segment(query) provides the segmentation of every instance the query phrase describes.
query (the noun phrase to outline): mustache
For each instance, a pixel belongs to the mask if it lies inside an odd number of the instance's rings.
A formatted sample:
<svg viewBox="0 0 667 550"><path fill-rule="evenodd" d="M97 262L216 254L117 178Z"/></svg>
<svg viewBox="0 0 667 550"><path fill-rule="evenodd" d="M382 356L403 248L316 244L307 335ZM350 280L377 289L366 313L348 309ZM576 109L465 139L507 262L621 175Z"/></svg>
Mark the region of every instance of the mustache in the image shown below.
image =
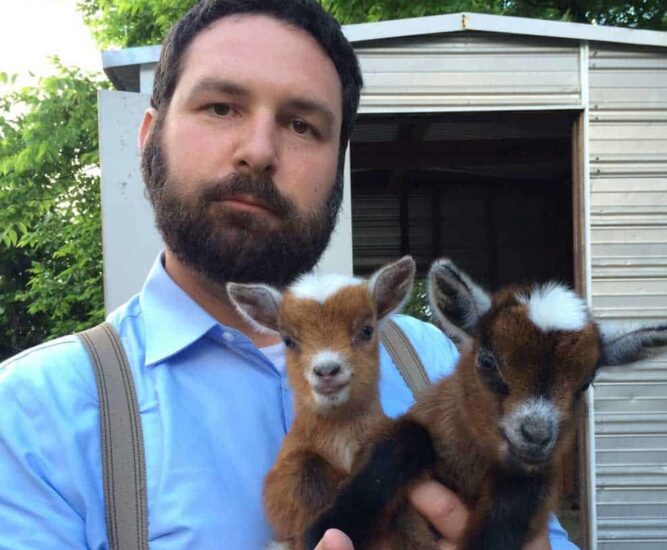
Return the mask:
<svg viewBox="0 0 667 550"><path fill-rule="evenodd" d="M234 173L221 180L212 182L205 186L201 193L200 198L201 202L216 202L232 198L239 195L247 195L252 197L269 209L277 216L282 219L297 215L298 211L293 202L279 191L270 178L259 178L249 175Z"/></svg>

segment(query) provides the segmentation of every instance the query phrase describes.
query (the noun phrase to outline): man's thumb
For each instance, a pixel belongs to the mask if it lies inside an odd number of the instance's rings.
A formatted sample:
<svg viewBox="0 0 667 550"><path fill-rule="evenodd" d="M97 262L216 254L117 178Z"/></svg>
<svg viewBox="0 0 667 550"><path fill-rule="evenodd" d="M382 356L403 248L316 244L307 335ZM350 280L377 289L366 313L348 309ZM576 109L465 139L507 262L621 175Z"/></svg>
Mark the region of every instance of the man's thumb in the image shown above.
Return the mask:
<svg viewBox="0 0 667 550"><path fill-rule="evenodd" d="M343 532L336 529L330 529L325 532L323 537L314 550L355 550L351 541Z"/></svg>

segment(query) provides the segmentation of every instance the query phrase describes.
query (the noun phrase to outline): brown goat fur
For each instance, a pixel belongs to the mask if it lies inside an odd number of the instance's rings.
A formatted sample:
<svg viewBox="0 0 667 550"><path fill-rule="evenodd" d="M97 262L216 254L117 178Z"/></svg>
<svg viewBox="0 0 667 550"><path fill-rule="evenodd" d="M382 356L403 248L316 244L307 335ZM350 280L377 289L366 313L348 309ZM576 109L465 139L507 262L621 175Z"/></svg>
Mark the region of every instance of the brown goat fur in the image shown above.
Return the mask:
<svg viewBox="0 0 667 550"><path fill-rule="evenodd" d="M472 510L467 539L480 530L485 519L492 511L497 499L494 488L498 468L514 470L529 477L537 468L548 477L538 509L534 511L524 543L546 528L548 515L556 505L560 459L570 446L582 403L575 392L594 371L600 352L598 333L591 323L578 334L543 334L522 313L523 305L505 309L491 319L492 349L505 369L503 379L509 381L512 391L507 397L499 395L487 386L477 372L476 357L479 347L463 354L453 375L428 389L406 416L429 428L438 459L434 472L435 477L456 492ZM548 461L537 465L515 463L515 457L511 456L508 442L498 427L502 417L536 394L540 382L535 366L544 362L543 349L553 349L553 362L560 367L551 383L554 390L550 396L560 414L558 437Z"/></svg>
<svg viewBox="0 0 667 550"><path fill-rule="evenodd" d="M612 327L594 321L584 302L568 289L555 283L502 289L491 298L447 259L433 264L429 276L429 299L444 331L456 342L461 354L454 373L425 390L413 407L389 427L383 436L367 453L369 458L342 487L334 505L308 530L304 545L310 549L327 528L335 527L349 534L358 549L369 539L368 531L400 502L404 502L411 487L426 473L455 491L471 510L461 548L472 550L516 550L546 529L548 518L557 504L560 459L570 446L582 405L582 396L600 366L633 362L667 345L667 325ZM426 429L430 437L424 450L412 444L415 425ZM346 513L361 500L369 513L360 518ZM384 492L376 491L372 484L380 477L392 487ZM410 477L402 476L403 464L411 462ZM369 494L381 495L369 506Z"/></svg>
<svg viewBox="0 0 667 550"><path fill-rule="evenodd" d="M379 400L379 349L378 326L382 320L401 306L410 292L415 270L413 259L407 257L381 269L369 280L321 276L310 276L281 292L263 285L227 285L230 298L237 308L249 321L280 334L286 345L286 369L294 395L295 419L283 443L276 461L265 480L263 496L266 514L278 541L293 549L301 549L301 538L306 528L334 499L342 482L348 478L368 441L388 424Z"/></svg>
<svg viewBox="0 0 667 550"><path fill-rule="evenodd" d="M282 333L298 345L286 351L286 363L295 398L295 409L297 413L306 408L327 414L317 414L316 420L339 423L349 414L356 415L357 410L373 409L374 413L380 410L377 388L379 377L379 357L377 331L366 341L359 336L364 324L376 328L377 322L375 307L365 284L343 287L323 303L313 300L300 298L288 290L284 295L280 319ZM305 374L312 359L324 349L343 355L354 368L354 384L350 384L350 394L345 407L334 407L326 411L318 411L319 407L314 402L310 384ZM346 427L341 423L341 430Z"/></svg>

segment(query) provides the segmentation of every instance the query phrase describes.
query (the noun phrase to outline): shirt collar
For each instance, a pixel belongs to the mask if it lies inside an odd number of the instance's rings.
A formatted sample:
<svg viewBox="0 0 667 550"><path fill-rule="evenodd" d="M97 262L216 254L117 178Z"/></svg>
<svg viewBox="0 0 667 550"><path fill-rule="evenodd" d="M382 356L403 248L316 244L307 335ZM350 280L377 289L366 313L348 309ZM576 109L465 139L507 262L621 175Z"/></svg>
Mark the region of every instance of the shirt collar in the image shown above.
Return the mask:
<svg viewBox="0 0 667 550"><path fill-rule="evenodd" d="M220 326L218 322L200 306L172 280L165 270L163 264L163 257L161 253L154 263L140 293L139 299L145 323L145 360L147 366L161 362L179 352L205 335L214 327Z"/></svg>

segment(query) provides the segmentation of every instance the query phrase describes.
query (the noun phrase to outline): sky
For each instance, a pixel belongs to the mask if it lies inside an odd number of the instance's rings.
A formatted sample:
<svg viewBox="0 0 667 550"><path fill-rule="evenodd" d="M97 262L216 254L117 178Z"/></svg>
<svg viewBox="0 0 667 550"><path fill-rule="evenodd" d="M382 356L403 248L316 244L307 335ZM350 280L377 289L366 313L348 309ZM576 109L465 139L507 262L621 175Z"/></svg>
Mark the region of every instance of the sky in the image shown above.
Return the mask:
<svg viewBox="0 0 667 550"><path fill-rule="evenodd" d="M0 72L18 73L20 82L25 83L29 82L28 72L44 75L53 73L48 61L48 56L57 54L65 66L76 66L93 71L102 71L101 55L88 29L83 22L82 16L76 11L76 0L0 0Z"/></svg>

